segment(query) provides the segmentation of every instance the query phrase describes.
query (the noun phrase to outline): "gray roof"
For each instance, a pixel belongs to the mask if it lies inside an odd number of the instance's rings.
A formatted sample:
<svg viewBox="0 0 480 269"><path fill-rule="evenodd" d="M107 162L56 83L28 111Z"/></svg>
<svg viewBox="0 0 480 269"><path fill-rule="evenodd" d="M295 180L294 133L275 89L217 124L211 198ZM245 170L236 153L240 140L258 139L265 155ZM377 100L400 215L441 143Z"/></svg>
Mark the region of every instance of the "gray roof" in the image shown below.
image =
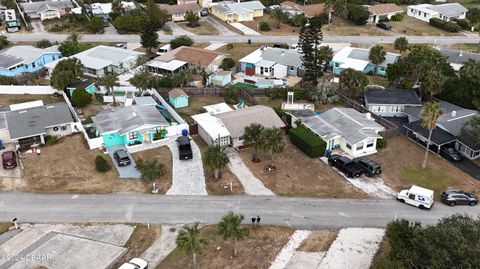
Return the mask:
<svg viewBox="0 0 480 269"><path fill-rule="evenodd" d="M6 113L4 112L0 112L0 131L1 129L5 129L7 128Z"/></svg>
<svg viewBox="0 0 480 269"><path fill-rule="evenodd" d="M387 88L387 89L375 87L367 87L364 93L364 99L366 105L373 104L388 104L411 105L416 105L421 106L422 104L419 98L414 90L409 90L394 88Z"/></svg>
<svg viewBox="0 0 480 269"><path fill-rule="evenodd" d="M272 108L261 105L257 105L249 107L232 111L216 114L215 117L219 118L230 133L232 137L239 137L243 135L246 127L253 123L257 123L262 125L266 128L273 128L271 127L281 128L285 127L285 125Z"/></svg>
<svg viewBox="0 0 480 269"><path fill-rule="evenodd" d="M468 11L468 9L458 3L446 3L448 4L434 5L427 7L430 9L438 12L449 17L459 16L463 13Z"/></svg>
<svg viewBox="0 0 480 269"><path fill-rule="evenodd" d="M50 10L62 10L68 8L73 8L74 4L69 0L59 0L57 1L41 1L29 3L20 3L21 6L25 13L39 13Z"/></svg>
<svg viewBox="0 0 480 269"><path fill-rule="evenodd" d="M33 136L46 133L46 128L74 122L73 118L66 103L55 103L52 104L15 111L8 112L6 116L9 132L12 139L16 139Z"/></svg>
<svg viewBox="0 0 480 269"><path fill-rule="evenodd" d="M34 61L40 57L44 54L49 53L59 53L58 46L53 46L48 48L42 49L31 46L14 46L1 51L0 52L0 67L7 68L20 64L28 64Z"/></svg>
<svg viewBox="0 0 480 269"><path fill-rule="evenodd" d="M382 137L377 132L383 131L384 127L374 121L373 118L368 119L366 115L361 113L354 109L350 108L332 108L318 115L309 110L296 111L291 114L299 119L304 125L327 141L336 137L341 137L352 145L369 138L378 138Z"/></svg>
<svg viewBox="0 0 480 269"><path fill-rule="evenodd" d="M158 104L152 96L138 96L140 97L135 97L134 102L137 105L154 105Z"/></svg>
<svg viewBox="0 0 480 269"><path fill-rule="evenodd" d="M92 119L97 129L102 133L117 131L121 134L124 134L144 125L163 126L169 126L168 121L163 117L158 109L153 106L147 106L134 105L126 107L112 108L100 112L93 116Z"/></svg>
<svg viewBox="0 0 480 269"><path fill-rule="evenodd" d="M370 62L369 57L369 53L371 52L367 49L363 49L355 48L349 53L348 58L366 61ZM398 54L387 52L385 56L385 61L378 66L385 66L385 67L389 64L391 64L395 63L400 56L399 54Z"/></svg>
<svg viewBox="0 0 480 269"><path fill-rule="evenodd" d="M444 49L438 48L439 52L446 57L449 63L462 64L466 62L470 59L477 61L480 61L480 54L461 51L460 50Z"/></svg>
<svg viewBox="0 0 480 269"><path fill-rule="evenodd" d="M454 136L458 136L460 133L462 127L474 116L479 114L478 111L463 108L454 104L440 100L440 104L443 114L438 120L437 125L441 126ZM419 120L420 121L423 107L406 107L404 113Z"/></svg>
<svg viewBox="0 0 480 269"><path fill-rule="evenodd" d="M262 56L263 60L271 61L277 63L288 66L294 66L298 67L302 65L302 63L301 54L295 51L289 50L288 49L276 48L268 47L263 50Z"/></svg>

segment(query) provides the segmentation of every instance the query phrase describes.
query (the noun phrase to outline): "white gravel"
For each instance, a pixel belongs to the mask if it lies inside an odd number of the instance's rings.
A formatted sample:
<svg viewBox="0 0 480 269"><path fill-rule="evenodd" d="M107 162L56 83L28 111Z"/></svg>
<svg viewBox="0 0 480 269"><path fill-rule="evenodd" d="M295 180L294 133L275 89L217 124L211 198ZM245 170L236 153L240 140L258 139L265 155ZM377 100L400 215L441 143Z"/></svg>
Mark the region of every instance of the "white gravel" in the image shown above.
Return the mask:
<svg viewBox="0 0 480 269"><path fill-rule="evenodd" d="M340 231L336 239L332 244L330 248L320 264L318 268L325 269L366 269L370 268L372 260L378 249L384 235L384 229L372 228L345 228Z"/></svg>
<svg viewBox="0 0 480 269"><path fill-rule="evenodd" d="M307 239L311 232L312 231L302 230L296 230L291 236L289 242L284 246L280 252L276 257L275 261L273 262L269 268L270 269L282 269L286 268L287 265L294 255L296 250L301 244L305 239Z"/></svg>

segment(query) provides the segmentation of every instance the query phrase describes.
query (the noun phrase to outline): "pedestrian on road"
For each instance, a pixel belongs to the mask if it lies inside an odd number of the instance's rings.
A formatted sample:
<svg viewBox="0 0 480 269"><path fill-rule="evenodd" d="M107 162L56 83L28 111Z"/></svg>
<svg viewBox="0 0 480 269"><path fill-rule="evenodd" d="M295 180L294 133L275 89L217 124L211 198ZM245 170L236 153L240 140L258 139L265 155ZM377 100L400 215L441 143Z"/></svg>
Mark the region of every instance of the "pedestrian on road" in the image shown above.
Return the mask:
<svg viewBox="0 0 480 269"><path fill-rule="evenodd" d="M257 225L258 228L260 225L260 221L261 219L258 214L256 219Z"/></svg>
<svg viewBox="0 0 480 269"><path fill-rule="evenodd" d="M252 224L252 229L256 228L255 227L255 224L256 218L254 217L251 218Z"/></svg>

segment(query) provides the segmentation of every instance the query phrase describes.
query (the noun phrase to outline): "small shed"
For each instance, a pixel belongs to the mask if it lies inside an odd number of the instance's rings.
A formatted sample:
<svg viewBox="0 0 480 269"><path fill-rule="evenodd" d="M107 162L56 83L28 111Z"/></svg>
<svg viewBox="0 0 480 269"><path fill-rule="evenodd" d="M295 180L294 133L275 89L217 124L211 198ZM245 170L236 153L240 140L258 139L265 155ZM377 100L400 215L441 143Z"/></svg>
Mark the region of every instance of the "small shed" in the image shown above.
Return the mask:
<svg viewBox="0 0 480 269"><path fill-rule="evenodd" d="M188 103L189 96L183 90L179 88L172 89L174 90L169 91L169 102L174 106L172 107L177 108L188 107L189 104Z"/></svg>
<svg viewBox="0 0 480 269"><path fill-rule="evenodd" d="M88 80L84 80L82 81L78 81L73 84L68 86L67 89L69 92L70 96L74 94L72 93L77 89L84 88L88 93L93 95L95 93L95 89L96 89L94 81Z"/></svg>
<svg viewBox="0 0 480 269"><path fill-rule="evenodd" d="M215 72L216 73L211 74L208 81L210 85L222 87L227 85L227 84L231 83L232 79L232 71L227 71L220 69Z"/></svg>

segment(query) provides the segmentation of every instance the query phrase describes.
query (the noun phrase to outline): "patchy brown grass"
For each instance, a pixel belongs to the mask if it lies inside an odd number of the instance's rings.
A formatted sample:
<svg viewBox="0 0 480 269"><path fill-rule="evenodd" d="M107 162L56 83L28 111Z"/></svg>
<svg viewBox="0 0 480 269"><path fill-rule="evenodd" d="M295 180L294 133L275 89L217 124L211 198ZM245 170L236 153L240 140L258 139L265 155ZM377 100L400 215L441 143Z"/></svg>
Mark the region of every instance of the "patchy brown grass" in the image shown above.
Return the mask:
<svg viewBox="0 0 480 269"><path fill-rule="evenodd" d="M9 229L12 225L11 223L4 222L0 222L0 234L1 234L8 231Z"/></svg>
<svg viewBox="0 0 480 269"><path fill-rule="evenodd" d="M379 85L384 87L388 87L389 86L389 82L387 78L379 76L368 76L369 84L372 85Z"/></svg>
<svg viewBox="0 0 480 269"><path fill-rule="evenodd" d="M309 236L306 240L302 242L302 243L298 249L300 251L312 252L316 252L327 251L332 243L336 238L339 230L314 230Z"/></svg>
<svg viewBox="0 0 480 269"><path fill-rule="evenodd" d="M156 160L160 163L165 164L165 174L160 179L156 181L156 185L158 188L160 194L165 194L171 186L172 182L172 168L173 164L172 159L172 155L170 150L166 145L161 147L152 149L139 152L133 154L133 158L137 161L141 159L145 161L148 160ZM149 184L152 185L151 181Z"/></svg>
<svg viewBox="0 0 480 269"><path fill-rule="evenodd" d="M64 101L63 97L55 97L52 95L42 95L20 94L0 94L0 106L6 106L8 105L21 103L42 100L44 104L51 104L53 103L64 102Z"/></svg>
<svg viewBox="0 0 480 269"><path fill-rule="evenodd" d="M31 154L21 154L22 160L24 167L21 186L17 186L17 191L22 191L52 193L100 193L123 192L144 192L150 188L150 183L139 180L131 180L119 179L118 174L109 156L98 150L89 150L85 140L81 134L77 134L63 138L57 144L43 147L41 155ZM105 173L96 172L94 160L97 155L102 155L113 168Z"/></svg>
<svg viewBox="0 0 480 269"><path fill-rule="evenodd" d="M213 195L221 195L240 194L244 194L244 189L242 185L236 176L232 173L228 167L227 167L222 171L220 180L215 179L212 172L208 171L207 167L204 164L204 170L206 182L206 186L208 194ZM198 145L203 157L203 152L206 150L207 146L206 142L198 135L191 135L196 144ZM232 191L230 191L229 183L232 183Z"/></svg>
<svg viewBox="0 0 480 269"><path fill-rule="evenodd" d="M300 27L294 27L288 24L282 23L280 23L278 28L277 25L278 25L276 21L271 19L269 14L264 13L264 16L260 17L254 18L254 21L250 21L242 22L244 25L264 35L287 36L291 35L295 36L299 35L300 29ZM260 31L259 26L260 22L267 22L269 25L271 30L269 31Z"/></svg>
<svg viewBox="0 0 480 269"><path fill-rule="evenodd" d="M347 182L344 178L327 165L317 158L310 158L289 142L288 137L285 137L286 148L284 152L275 156L274 163L277 169L275 172L267 172L264 167L270 163L264 156L259 164L251 162L251 149L247 149L239 152L242 159L256 177L260 179L265 185L268 188L277 194L287 196L317 197L328 198L366 198L367 195Z"/></svg>
<svg viewBox="0 0 480 269"><path fill-rule="evenodd" d="M332 21L330 24L322 26L322 32L327 35L352 36L388 36L394 34L390 31L383 30L379 28L372 24L362 25L356 25L349 21L344 19L337 16L332 16Z"/></svg>
<svg viewBox="0 0 480 269"><path fill-rule="evenodd" d="M203 255L197 256L197 269L220 269L227 268L232 269L255 268L268 268L275 258L278 253L288 241L294 230L290 228L273 226L261 226L259 229L251 230L249 236L238 242L238 257L232 258L232 247L229 240L225 241L217 232L217 227L212 225L201 228L201 234L209 239L209 244L203 249ZM185 253L177 248L167 256L163 262L156 269L161 269L165 268L172 269L179 269L192 268L192 260L191 255Z"/></svg>
<svg viewBox="0 0 480 269"><path fill-rule="evenodd" d="M479 53L480 51L480 45L478 44L463 43L461 44L456 44L452 47L456 49L472 52L475 53Z"/></svg>
<svg viewBox="0 0 480 269"><path fill-rule="evenodd" d="M189 106L187 107L180 108L176 110L179 115L183 118L191 121L191 120L190 116L201 113L206 112L205 110L204 112L203 106L210 105L222 102L224 102L224 98L220 96L190 96L189 99Z"/></svg>
<svg viewBox="0 0 480 269"><path fill-rule="evenodd" d="M233 49L229 50L228 51L227 46L224 46L216 50L216 51L229 54L231 58L237 61L242 58L261 47L262 46L267 46L272 44L270 44L264 43L266 44L261 44L255 43L257 44L251 44L235 43L231 45L233 45Z"/></svg>
<svg viewBox="0 0 480 269"><path fill-rule="evenodd" d="M380 244L379 248L373 259L371 264L370 269L375 269L386 268L383 264L389 260L388 255L390 251L390 246L388 242L388 240L386 236L385 236Z"/></svg>
<svg viewBox="0 0 480 269"><path fill-rule="evenodd" d="M191 27L187 26L188 22L177 22L176 24L180 27L189 32L199 35L218 35L219 31L209 23L205 21L200 21L198 22L199 26L195 27Z"/></svg>
<svg viewBox="0 0 480 269"><path fill-rule="evenodd" d="M432 26L428 23L405 15L403 21L392 21L388 22L392 27L392 32L397 32L404 35L423 36L456 36L463 35L460 33L450 33L438 28Z"/></svg>

